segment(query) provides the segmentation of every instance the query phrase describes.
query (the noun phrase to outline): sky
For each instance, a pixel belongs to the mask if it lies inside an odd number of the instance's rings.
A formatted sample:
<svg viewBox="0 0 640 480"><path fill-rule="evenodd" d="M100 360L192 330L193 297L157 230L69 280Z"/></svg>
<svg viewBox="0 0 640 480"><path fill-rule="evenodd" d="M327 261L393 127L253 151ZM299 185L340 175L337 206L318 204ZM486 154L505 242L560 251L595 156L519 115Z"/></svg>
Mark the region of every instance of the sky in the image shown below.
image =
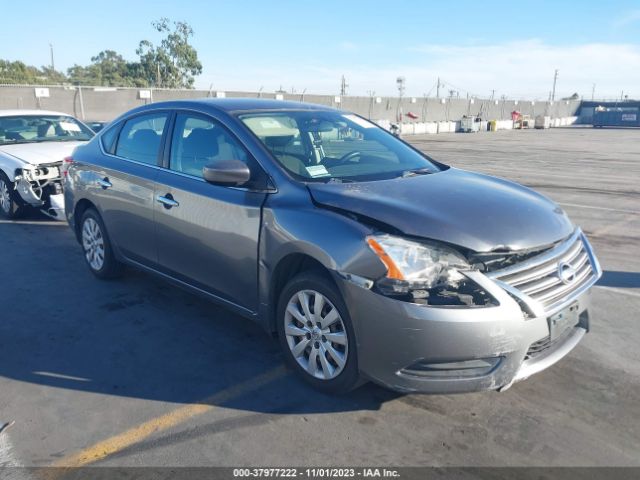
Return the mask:
<svg viewBox="0 0 640 480"><path fill-rule="evenodd" d="M139 0L95 2L22 0L20 8L15 8L15 0L0 0L3 21L0 31L0 58L41 66L50 64L49 43L53 45L56 69L65 69L75 64L87 65L98 52L111 48L130 60L136 60L135 49L142 38L157 42L161 39L150 23L160 17L189 22L195 33L192 42L203 65L203 72L196 80L196 87L224 91L274 91L280 88L298 93L339 94L341 75L346 77L348 95L397 95L396 78L405 76L406 96L435 96L438 77L445 83L441 96L453 89L465 96L547 99L553 84L554 71L558 69L557 98L577 93L589 100L593 91L596 98L640 98L640 0L529 1L475 0L436 1L286 0L257 1Z"/></svg>

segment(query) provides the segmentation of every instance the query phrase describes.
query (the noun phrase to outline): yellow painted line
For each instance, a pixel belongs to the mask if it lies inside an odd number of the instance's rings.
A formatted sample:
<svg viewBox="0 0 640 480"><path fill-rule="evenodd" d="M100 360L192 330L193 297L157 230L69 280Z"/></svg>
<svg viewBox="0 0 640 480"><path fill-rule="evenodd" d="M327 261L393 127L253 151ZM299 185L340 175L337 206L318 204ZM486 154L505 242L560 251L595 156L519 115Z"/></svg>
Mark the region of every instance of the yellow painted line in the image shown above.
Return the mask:
<svg viewBox="0 0 640 480"><path fill-rule="evenodd" d="M169 429L196 416L203 414L215 408L216 404L224 403L269 383L285 375L286 369L283 365L221 391L207 398L196 404L188 404L161 416L157 417L69 456L63 458L55 462L51 467L81 467L97 462L144 440L155 433Z"/></svg>

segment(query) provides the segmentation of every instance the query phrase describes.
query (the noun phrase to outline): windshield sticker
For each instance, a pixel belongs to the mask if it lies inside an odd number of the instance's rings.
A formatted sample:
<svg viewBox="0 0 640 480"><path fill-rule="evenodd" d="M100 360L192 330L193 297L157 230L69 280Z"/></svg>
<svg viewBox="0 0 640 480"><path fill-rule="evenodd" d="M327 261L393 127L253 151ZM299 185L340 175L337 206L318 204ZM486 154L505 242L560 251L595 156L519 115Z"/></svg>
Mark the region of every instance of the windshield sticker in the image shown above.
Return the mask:
<svg viewBox="0 0 640 480"><path fill-rule="evenodd" d="M283 128L282 124L276 120L272 119L264 119L259 121L262 128L267 129L278 129Z"/></svg>
<svg viewBox="0 0 640 480"><path fill-rule="evenodd" d="M81 131L80 126L74 123L61 121L63 122L59 122L60 127L66 131L73 132L79 132Z"/></svg>
<svg viewBox="0 0 640 480"><path fill-rule="evenodd" d="M347 115L343 115L343 117L355 123L359 126L363 128L373 128L376 126L370 122L355 115L351 114Z"/></svg>
<svg viewBox="0 0 640 480"><path fill-rule="evenodd" d="M328 176L330 176L329 172L327 170L324 165L316 165L312 166L306 167L306 169L309 174L312 178Z"/></svg>

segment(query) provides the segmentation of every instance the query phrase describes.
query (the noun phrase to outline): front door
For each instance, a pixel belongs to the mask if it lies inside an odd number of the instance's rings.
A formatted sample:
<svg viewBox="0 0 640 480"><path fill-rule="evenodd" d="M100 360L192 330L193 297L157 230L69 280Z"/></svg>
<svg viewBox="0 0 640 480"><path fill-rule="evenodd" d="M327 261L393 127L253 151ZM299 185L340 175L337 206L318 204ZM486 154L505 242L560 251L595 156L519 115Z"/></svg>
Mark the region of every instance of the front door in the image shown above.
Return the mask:
<svg viewBox="0 0 640 480"><path fill-rule="evenodd" d="M246 188L237 188L213 185L203 180L202 167L220 160L239 160L247 162L252 170L256 168L250 155L231 133L216 120L196 113L178 113L175 120L169 158L169 168L161 171L156 178L155 213L159 263L166 273L227 301L253 312L257 311L258 301L258 243L261 220L261 210L266 194Z"/></svg>

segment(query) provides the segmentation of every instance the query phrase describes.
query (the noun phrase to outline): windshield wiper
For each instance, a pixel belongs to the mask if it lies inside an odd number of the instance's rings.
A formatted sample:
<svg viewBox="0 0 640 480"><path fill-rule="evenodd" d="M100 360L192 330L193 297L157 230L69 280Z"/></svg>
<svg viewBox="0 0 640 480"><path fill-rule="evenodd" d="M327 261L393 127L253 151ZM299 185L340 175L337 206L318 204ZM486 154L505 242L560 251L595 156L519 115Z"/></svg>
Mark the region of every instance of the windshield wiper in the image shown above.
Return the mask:
<svg viewBox="0 0 640 480"><path fill-rule="evenodd" d="M70 138L60 138L48 140L47 141L65 142L74 141L88 141L88 139L77 137L72 137Z"/></svg>
<svg viewBox="0 0 640 480"><path fill-rule="evenodd" d="M336 177L332 177L328 179L326 183L355 183L355 180L351 179Z"/></svg>
<svg viewBox="0 0 640 480"><path fill-rule="evenodd" d="M6 139L2 141L2 145L19 144L37 143L39 142L38 140L18 139Z"/></svg>
<svg viewBox="0 0 640 480"><path fill-rule="evenodd" d="M404 178L404 177L408 177L420 175L424 175L433 173L431 169L426 167L421 167L423 168L419 168L403 171L401 176Z"/></svg>

